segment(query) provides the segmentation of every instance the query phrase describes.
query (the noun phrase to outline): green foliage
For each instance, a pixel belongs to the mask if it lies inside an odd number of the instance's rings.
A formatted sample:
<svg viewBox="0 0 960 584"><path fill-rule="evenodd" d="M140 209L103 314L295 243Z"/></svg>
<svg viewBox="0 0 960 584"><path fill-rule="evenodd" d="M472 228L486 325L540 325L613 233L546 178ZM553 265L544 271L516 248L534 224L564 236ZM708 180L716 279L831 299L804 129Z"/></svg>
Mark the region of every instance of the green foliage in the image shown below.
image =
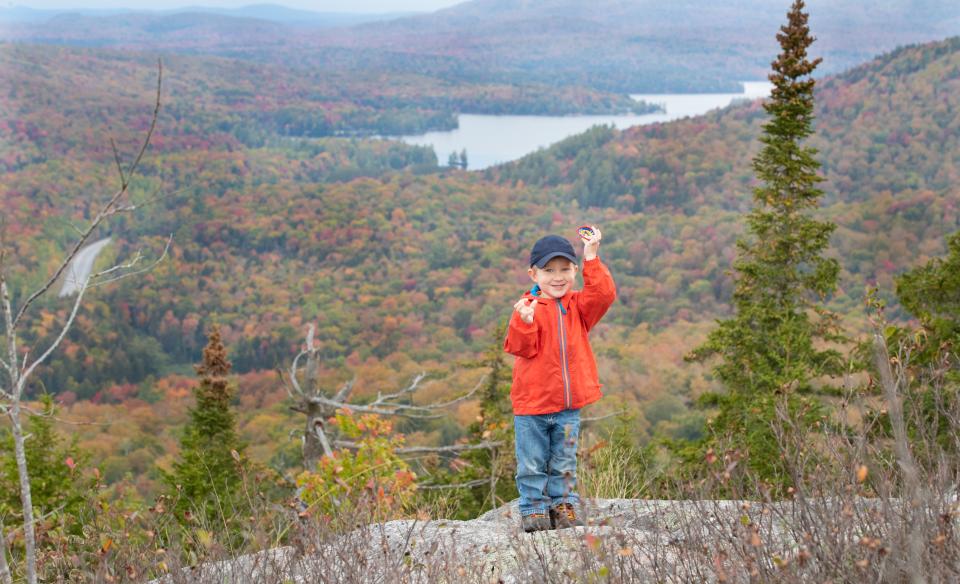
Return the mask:
<svg viewBox="0 0 960 584"><path fill-rule="evenodd" d="M796 0L778 37L783 50L774 64L772 98L763 106L772 118L764 125L763 148L754 161L754 169L762 184L754 190L754 207L747 217L749 237L738 240L739 257L734 264L736 278L733 299L736 315L721 321L705 343L691 354L692 359L721 358L714 370L727 392L712 397L720 413L712 420L710 442L717 436L736 436L748 453L747 461L761 479L784 488L791 480L782 465L781 447L770 426L777 416L776 406L782 403L787 419L816 418L819 406L803 394L813 390L813 382L825 374L838 374L841 361L838 351L821 349L817 342L842 340L831 313L817 304L837 288L838 262L823 257L835 224L810 217L822 195L815 149L801 143L813 133L814 80L810 77L820 60L807 60L807 49L812 42L802 0Z"/></svg>
<svg viewBox="0 0 960 584"><path fill-rule="evenodd" d="M687 330L729 315L733 281L727 271L752 186L751 159L762 145L756 138L766 117L759 103L738 105L700 117L624 130L598 128L514 163L481 173L437 173L433 151L388 141L335 138L296 138L273 124L282 108L346 116L346 110L306 107L278 86L296 93L303 82L280 75L276 92L258 91L268 68L236 69L185 55L176 59L177 90L165 96L160 135L132 192L138 216L111 218L118 257L130 257L139 244L158 252L168 232L176 234L169 259L140 279L98 289L89 298L62 347L36 374L45 389L64 398L124 402L150 396L130 389L146 375L161 380L198 362L209 324L218 318L237 373L272 369L296 352L303 323L323 315L316 340L330 369L378 369L398 359L430 364L454 353L477 357L510 300L524 287L512 277L542 229L571 234L583 219L607 225L603 252L621 288L597 348L610 390L627 392L641 407L667 393L689 400L714 382L660 348L663 367L642 369L636 356L648 348L624 346L628 331L646 323L684 351L700 336ZM906 47L834 78L817 78L816 134L809 136L830 186L817 216L839 224L830 245L842 264L843 293L832 296L829 307L858 319L864 282L874 282L892 299L893 278L915 255L932 256L943 251L943 234L958 229L952 137L960 134L960 39ZM90 214L89 204L75 194L109 191L113 155L105 136L108 117L116 129L140 119L154 82L151 59L96 51L10 45L0 55L11 82L2 87L15 112L0 129L7 241L24 265L10 267L15 300L39 284L69 243L71 227ZM155 443L134 457L119 452L100 468L109 482L141 470L170 444ZM65 316L65 302L51 297L24 336L48 340ZM693 438L704 425L690 415L684 420L658 420L659 432ZM257 99L286 95L276 117L250 119ZM247 119L250 140L236 136L231 127ZM133 135L120 130L116 137L123 157Z"/></svg>
<svg viewBox="0 0 960 584"><path fill-rule="evenodd" d="M578 482L581 496L591 498L619 498L636 499L649 498L661 493L654 491L658 477L671 473L664 466L668 459L659 454L657 448L653 443L641 444L636 427L636 414L620 414L601 435L605 437L590 445L585 434L578 464Z"/></svg>
<svg viewBox="0 0 960 584"><path fill-rule="evenodd" d="M502 275L515 268L538 229L567 229L579 217L596 216L609 226L604 256L617 276L622 294L608 324L631 327L647 322L664 329L679 322L705 322L728 314L733 285L727 270L751 183L750 157L757 153L764 110L750 103L692 119L624 130L600 127L511 164L480 174L421 174L437 165L434 154L393 142L349 139L267 139L265 148L246 148L221 134L187 130L209 120L185 106L167 104L178 118L164 120L162 138L136 191L145 213L127 226L119 216L115 227L130 235L116 242L121 257L136 240L161 249L163 233L176 233L172 261L151 272L141 284L104 288L89 300L91 319L79 318L63 350L37 372L49 391L90 399L110 384L139 383L141 375L160 376L197 361L214 313L221 319L237 373L283 364L300 335L289 323L325 316L316 336L329 363L362 362L395 354L423 362L457 351L479 354L503 304L516 292L516 283ZM831 298L830 308L855 313L860 310L861 281L876 281L884 291L914 252L935 253L958 220L950 177L957 173L950 149L930 148L933 137L960 132L960 77L948 75L960 62L956 40L904 49L817 85L817 132L808 141L819 150L830 185L822 215L840 224L831 243L843 265L844 293ZM6 173L4 198L13 214L9 241L31 269L45 266L68 244L66 224L78 222L85 210L66 203L71 192L99 192L113 154L101 146L98 104L107 99L95 91L71 114L76 124L50 125L57 119L40 99L31 77L9 86L25 110L7 130L16 153L46 148L46 158ZM105 58L56 53L42 62L51 72L50 85L92 86L77 71L100 70ZM120 99L107 102L131 116L139 110ZM57 323L62 307L51 302L48 315ZM185 63L187 79L205 70ZM216 122L223 112L218 110L203 114ZM17 277L14 282L23 290L30 281ZM53 329L37 326L38 337ZM471 313L469 322L451 317ZM138 341L152 336L160 345Z"/></svg>
<svg viewBox="0 0 960 584"><path fill-rule="evenodd" d="M24 426L27 469L30 479L34 516L42 518L40 525L49 529L56 525L69 531L79 530L79 518L88 501L89 479L84 478L81 472L88 464L89 455L77 447L76 441L66 441L55 429L56 408L50 395L41 396L42 411L28 417ZM12 434L4 428L0 436L0 515L19 515L21 511L19 477L14 451Z"/></svg>
<svg viewBox="0 0 960 584"><path fill-rule="evenodd" d="M239 439L230 402L234 390L227 379L231 366L220 337L219 326L210 331L208 346L204 350L204 360L196 369L201 381L195 392L196 406L190 409L190 419L184 430L178 459L173 465L173 471L164 476L179 518L189 523L192 514L201 514L210 528L230 530L247 504L243 487L244 443Z"/></svg>
<svg viewBox="0 0 960 584"><path fill-rule="evenodd" d="M343 437L356 440L357 449L342 448L331 457L325 456L319 460L317 469L304 471L296 479L300 501L307 506L304 514L320 517L327 523L337 524L342 518L356 518L358 512L370 514L378 521L398 516L413 499L416 489L415 476L405 461L397 455L396 449L402 446L404 439L402 435L393 433L392 424L376 415L366 414L356 417L348 410L338 410L334 422Z"/></svg>
<svg viewBox="0 0 960 584"><path fill-rule="evenodd" d="M947 238L948 255L945 259L935 258L924 265L913 269L896 278L896 294L903 307L918 319L927 336L926 344L932 351L941 352L956 351L960 346L960 231ZM927 355L928 360L934 356Z"/></svg>
<svg viewBox="0 0 960 584"><path fill-rule="evenodd" d="M445 469L439 469L433 478L434 483L440 485L452 485L484 480L482 484L467 488L457 488L451 492L442 493L446 504L451 508L450 517L464 520L471 519L516 497L516 488L513 478L515 474L514 438L512 405L510 399L511 369L505 361L503 343L506 333L506 322L501 322L494 331L493 338L482 358L476 365L489 369L480 395L480 415L468 428L467 444L496 443L500 445L489 448L466 451L451 461ZM424 496L428 501L434 495L429 491L424 491Z"/></svg>
<svg viewBox="0 0 960 584"><path fill-rule="evenodd" d="M928 468L935 468L943 451L956 455L958 449L952 419L960 408L960 361L957 351L960 346L960 252L960 232L947 238L948 254L946 258L936 258L903 274L896 279L896 292L902 306L920 321L920 327L898 326L886 321L884 304L874 289L868 298L868 305L876 331L890 355L882 355L902 380L898 387L911 415L905 416L905 426L918 462ZM859 353L875 379L880 379L876 362L877 340L871 340L859 346ZM876 434L886 439L892 435L888 411L884 410L868 412L868 420L875 421ZM872 385L875 392L881 389Z"/></svg>

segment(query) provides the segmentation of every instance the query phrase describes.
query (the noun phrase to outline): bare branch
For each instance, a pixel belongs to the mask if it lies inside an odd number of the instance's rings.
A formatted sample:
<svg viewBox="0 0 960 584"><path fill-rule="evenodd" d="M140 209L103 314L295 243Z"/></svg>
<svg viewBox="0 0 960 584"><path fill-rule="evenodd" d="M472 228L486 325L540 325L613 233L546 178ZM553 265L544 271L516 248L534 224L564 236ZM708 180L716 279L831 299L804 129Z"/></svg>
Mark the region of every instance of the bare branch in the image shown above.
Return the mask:
<svg viewBox="0 0 960 584"><path fill-rule="evenodd" d="M135 205L135 209L143 209L153 205L160 201L183 193L187 191L185 187L172 192L164 192L162 188L159 188L155 190L153 195L145 198Z"/></svg>
<svg viewBox="0 0 960 584"><path fill-rule="evenodd" d="M618 411L603 415L590 417L582 417L580 421L582 423L599 421L623 415L628 411L626 410L618 410Z"/></svg>
<svg viewBox="0 0 960 584"><path fill-rule="evenodd" d="M122 181L122 186L109 200L86 228L64 260L59 265L51 277L28 297L21 306L8 329L14 330L32 303L45 294L60 277L89 238L106 217L110 215L120 199L128 190L129 182L147 149L155 129L159 115L160 107L162 76L162 62L158 61L158 76L155 107L148 132L134 161L131 165Z"/></svg>
<svg viewBox="0 0 960 584"><path fill-rule="evenodd" d="M352 404L337 402L323 396L310 396L305 398L306 402L326 406L335 409L342 408L361 413L367 413L392 416L399 415L411 418L428 419L442 418L442 414L433 414L429 413L429 408L422 406L409 406L398 404L387 404L377 407L368 405Z"/></svg>
<svg viewBox="0 0 960 584"><path fill-rule="evenodd" d="M389 400L413 393L425 377L425 373L418 374L408 386L401 391L385 395L378 395L378 399L368 404L349 404L345 402L345 397L353 385L353 381L347 383L338 392L336 398L330 398L320 395L306 395L295 378L298 359L309 352L303 349L294 359L291 369L291 383L296 391L309 403L326 406L333 409L346 408L357 412L393 416L398 415L410 418L427 419L435 419L443 416L432 412L466 400L473 396L482 386L485 378L481 379L476 386L467 393L447 402L436 403L424 405L398 404Z"/></svg>
<svg viewBox="0 0 960 584"><path fill-rule="evenodd" d="M501 441L488 442L490 441L473 444L462 444L437 447L421 446L397 448L393 451L399 454L432 454L453 453L476 450L497 448L506 444ZM361 448L359 443L352 441L337 440L333 444L338 447L351 449L355 450Z"/></svg>
<svg viewBox="0 0 960 584"><path fill-rule="evenodd" d="M460 403L469 399L481 388L486 380L486 375L484 375L478 382L475 387L465 394L447 402L443 402L434 404L430 404L426 406L419 406L426 410L430 410L444 408Z"/></svg>
<svg viewBox="0 0 960 584"><path fill-rule="evenodd" d="M344 383L336 394L333 398L334 401L345 401L349 395L357 379L355 378L349 381Z"/></svg>
<svg viewBox="0 0 960 584"><path fill-rule="evenodd" d="M444 490L451 489L472 488L489 484L489 479L478 479L464 483L431 485L417 485L417 489L430 490Z"/></svg>
<svg viewBox="0 0 960 584"><path fill-rule="evenodd" d="M2 518L0 516L0 583L5 584L13 584L12 575L9 566L7 556L7 540Z"/></svg>
<svg viewBox="0 0 960 584"><path fill-rule="evenodd" d="M333 457L333 451L328 440L323 422L319 417L312 420L312 427L310 430L320 443L325 456L329 458Z"/></svg>
<svg viewBox="0 0 960 584"><path fill-rule="evenodd" d="M111 426L113 422L103 422L81 421L70 420L59 416L53 415L45 411L39 411L21 403L20 407L21 411L26 411L30 416L48 418L56 421L60 423L75 426L84 426L107 427Z"/></svg>
<svg viewBox="0 0 960 584"><path fill-rule="evenodd" d="M111 135L110 139L110 143L114 157L114 160L119 174L121 179L121 187L123 187L126 181L125 173L124 173L121 162L119 153L114 139Z"/></svg>
<svg viewBox="0 0 960 584"><path fill-rule="evenodd" d="M158 72L156 94L155 107L147 134L139 152L127 172L127 180L122 187L125 191L129 183L129 178L132 177L136 169L139 165L149 145L157 124L161 103L162 72L163 73L162 61L158 58Z"/></svg>
<svg viewBox="0 0 960 584"><path fill-rule="evenodd" d="M284 388L288 395L292 399L297 399L292 390L291 384L287 380L286 375L284 371L278 367L276 371ZM297 410L291 407L295 411L300 411L302 410ZM305 410L300 413L306 413Z"/></svg>
<svg viewBox="0 0 960 584"><path fill-rule="evenodd" d="M0 272L0 301L2 301L2 306L6 328L6 338L9 363L7 364L11 377L11 390L15 391L18 384L19 377L17 363L16 334L10 301L9 290L4 276Z"/></svg>
<svg viewBox="0 0 960 584"><path fill-rule="evenodd" d="M168 253L172 243L173 233L168 238L168 239L162 254L151 264L141 269L125 273L115 277L89 284L89 288L99 287L105 285L133 276L145 273L152 270L164 260ZM132 267L139 261L142 256L139 250L133 260L121 265L116 265L95 275L90 279L96 279L113 272L122 269L128 269Z"/></svg>
<svg viewBox="0 0 960 584"><path fill-rule="evenodd" d="M31 365L22 372L19 382L21 386L18 395L22 393L22 386L38 365L47 359L63 340L70 329L79 309L84 295L88 286L86 281L78 291L77 296L68 319L61 329L60 334L40 357L35 360ZM26 366L26 360L23 365Z"/></svg>
<svg viewBox="0 0 960 584"><path fill-rule="evenodd" d="M65 220L64 222L70 227L79 235L83 235L83 230L78 227L71 222Z"/></svg>
<svg viewBox="0 0 960 584"><path fill-rule="evenodd" d="M422 372L415 376L411 383L405 388L397 392L385 395L380 395L379 392L376 400L369 405L376 406L387 404L391 400L396 399L414 393L422 380L426 377L426 373Z"/></svg>
<svg viewBox="0 0 960 584"><path fill-rule="evenodd" d="M875 362L880 374L882 390L887 404L887 408L894 440L894 448L898 464L902 471L909 501L916 505L925 498L919 475L919 469L911 451L904 415L901 394L903 389L907 384L905 363L909 361L909 355L904 355L902 345L896 358L897 368L896 374L891 367L891 359L884 335L878 332L874 336L874 352ZM910 521L911 526L908 549L908 564L912 582L924 582L922 575L923 538L920 534L920 521Z"/></svg>
<svg viewBox="0 0 960 584"><path fill-rule="evenodd" d="M306 397L306 395L301 387L297 378L298 363L301 357L308 354L310 350L301 350L294 358L291 364L290 372L289 376L290 384L295 392L301 396ZM289 387L288 392L289 394Z"/></svg>

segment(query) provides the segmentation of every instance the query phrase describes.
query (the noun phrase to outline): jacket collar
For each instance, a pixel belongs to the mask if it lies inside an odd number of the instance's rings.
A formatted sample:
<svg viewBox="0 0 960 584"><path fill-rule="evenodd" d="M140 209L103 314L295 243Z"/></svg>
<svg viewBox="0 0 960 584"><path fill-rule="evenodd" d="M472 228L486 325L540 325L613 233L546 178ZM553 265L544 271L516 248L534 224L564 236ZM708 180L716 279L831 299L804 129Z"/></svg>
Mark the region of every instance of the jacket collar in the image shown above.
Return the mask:
<svg viewBox="0 0 960 584"><path fill-rule="evenodd" d="M535 286L525 294L525 297L535 298L540 304L552 304L556 302L555 299L548 298L541 295L538 287ZM565 311L569 311L571 309L573 292L570 291L560 299Z"/></svg>

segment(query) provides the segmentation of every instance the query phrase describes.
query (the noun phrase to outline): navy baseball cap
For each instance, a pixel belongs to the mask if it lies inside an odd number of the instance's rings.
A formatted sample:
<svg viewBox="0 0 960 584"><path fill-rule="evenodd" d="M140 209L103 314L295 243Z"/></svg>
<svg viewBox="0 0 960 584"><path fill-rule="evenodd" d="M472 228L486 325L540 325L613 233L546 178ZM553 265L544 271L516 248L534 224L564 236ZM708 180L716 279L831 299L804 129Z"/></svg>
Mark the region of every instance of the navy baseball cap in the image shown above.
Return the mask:
<svg viewBox="0 0 960 584"><path fill-rule="evenodd" d="M535 243L531 251L530 258L530 267L535 266L542 269L549 261L557 257L563 257L574 263L577 263L576 253L572 245L567 238L557 235L549 235L542 238Z"/></svg>

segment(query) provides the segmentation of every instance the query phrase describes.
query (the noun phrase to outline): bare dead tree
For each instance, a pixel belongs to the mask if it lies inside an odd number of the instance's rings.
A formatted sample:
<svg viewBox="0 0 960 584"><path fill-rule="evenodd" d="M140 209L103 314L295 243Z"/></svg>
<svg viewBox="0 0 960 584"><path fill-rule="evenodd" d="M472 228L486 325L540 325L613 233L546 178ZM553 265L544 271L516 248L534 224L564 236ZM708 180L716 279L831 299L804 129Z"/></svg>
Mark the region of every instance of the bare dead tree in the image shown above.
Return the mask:
<svg viewBox="0 0 960 584"><path fill-rule="evenodd" d="M3 528L3 524L2 517L0 517L0 581L4 584L12 584L12 577L7 558L7 545L5 531Z"/></svg>
<svg viewBox="0 0 960 584"><path fill-rule="evenodd" d="M5 350L6 356L0 358L0 370L6 374L0 387L0 411L10 419L20 490L23 519L26 581L31 584L37 583L37 561L35 527L30 481L26 461L26 437L23 430L22 415L25 411L23 401L29 380L39 366L53 354L69 332L79 311L86 292L91 288L131 276L150 269L164 259L169 249L172 238L168 238L164 251L155 262L145 267L139 265L143 258L139 251L127 262L119 263L99 272L82 274L79 281L73 283L76 295L66 319L55 338L46 348L21 347L19 331L23 329L28 311L42 298L48 295L57 281L67 273L75 259L99 227L111 216L134 211L139 207L127 197L130 185L147 150L156 127L161 104L162 64L158 62L158 70L155 105L149 127L132 163L125 170L115 145L111 140L119 177L119 186L84 229L80 229L78 239L50 276L21 302L18 308L14 308L5 268L8 260L6 250L0 248L0 310L3 314ZM0 563L0 576L6 577L9 573L5 557ZM0 538L5 542L1 527Z"/></svg>
<svg viewBox="0 0 960 584"><path fill-rule="evenodd" d="M467 393L448 401L417 405L409 402L426 378L426 374L421 372L406 386L396 392L386 393L379 392L373 401L365 404L356 404L349 401L355 380L347 381L330 397L325 394L317 377L319 349L314 344L314 325L309 325L304 348L294 357L288 372L280 372L288 393L294 403L291 409L306 416L302 447L305 468L315 468L321 457L334 455L333 446L344 448L357 448L356 444L350 441L332 440L324 423L339 410L346 409L354 412L422 419L440 418L445 415L442 410L467 400L474 396L483 384L483 378ZM504 444L497 441L485 441L480 443L451 445L439 447L413 447L400 448L395 451L400 455L453 453L481 449L494 449ZM445 489L476 486L477 481L455 485L444 485ZM301 362L305 359L306 363L301 374ZM483 479L479 484L485 484L488 479Z"/></svg>
<svg viewBox="0 0 960 584"><path fill-rule="evenodd" d="M884 335L878 332L874 336L874 351L875 363L880 376L880 383L886 403L891 425L897 462L903 475L908 514L912 518L917 513L916 508L926 497L916 462L911 449L905 421L902 398L904 389L909 382L907 368L903 365L910 360L909 349L901 345L896 356L891 357ZM912 526L908 549L908 558L910 583L919 584L926 582L921 568L924 542L921 533L921 521L909 521ZM896 368L892 367L891 362L897 364Z"/></svg>

